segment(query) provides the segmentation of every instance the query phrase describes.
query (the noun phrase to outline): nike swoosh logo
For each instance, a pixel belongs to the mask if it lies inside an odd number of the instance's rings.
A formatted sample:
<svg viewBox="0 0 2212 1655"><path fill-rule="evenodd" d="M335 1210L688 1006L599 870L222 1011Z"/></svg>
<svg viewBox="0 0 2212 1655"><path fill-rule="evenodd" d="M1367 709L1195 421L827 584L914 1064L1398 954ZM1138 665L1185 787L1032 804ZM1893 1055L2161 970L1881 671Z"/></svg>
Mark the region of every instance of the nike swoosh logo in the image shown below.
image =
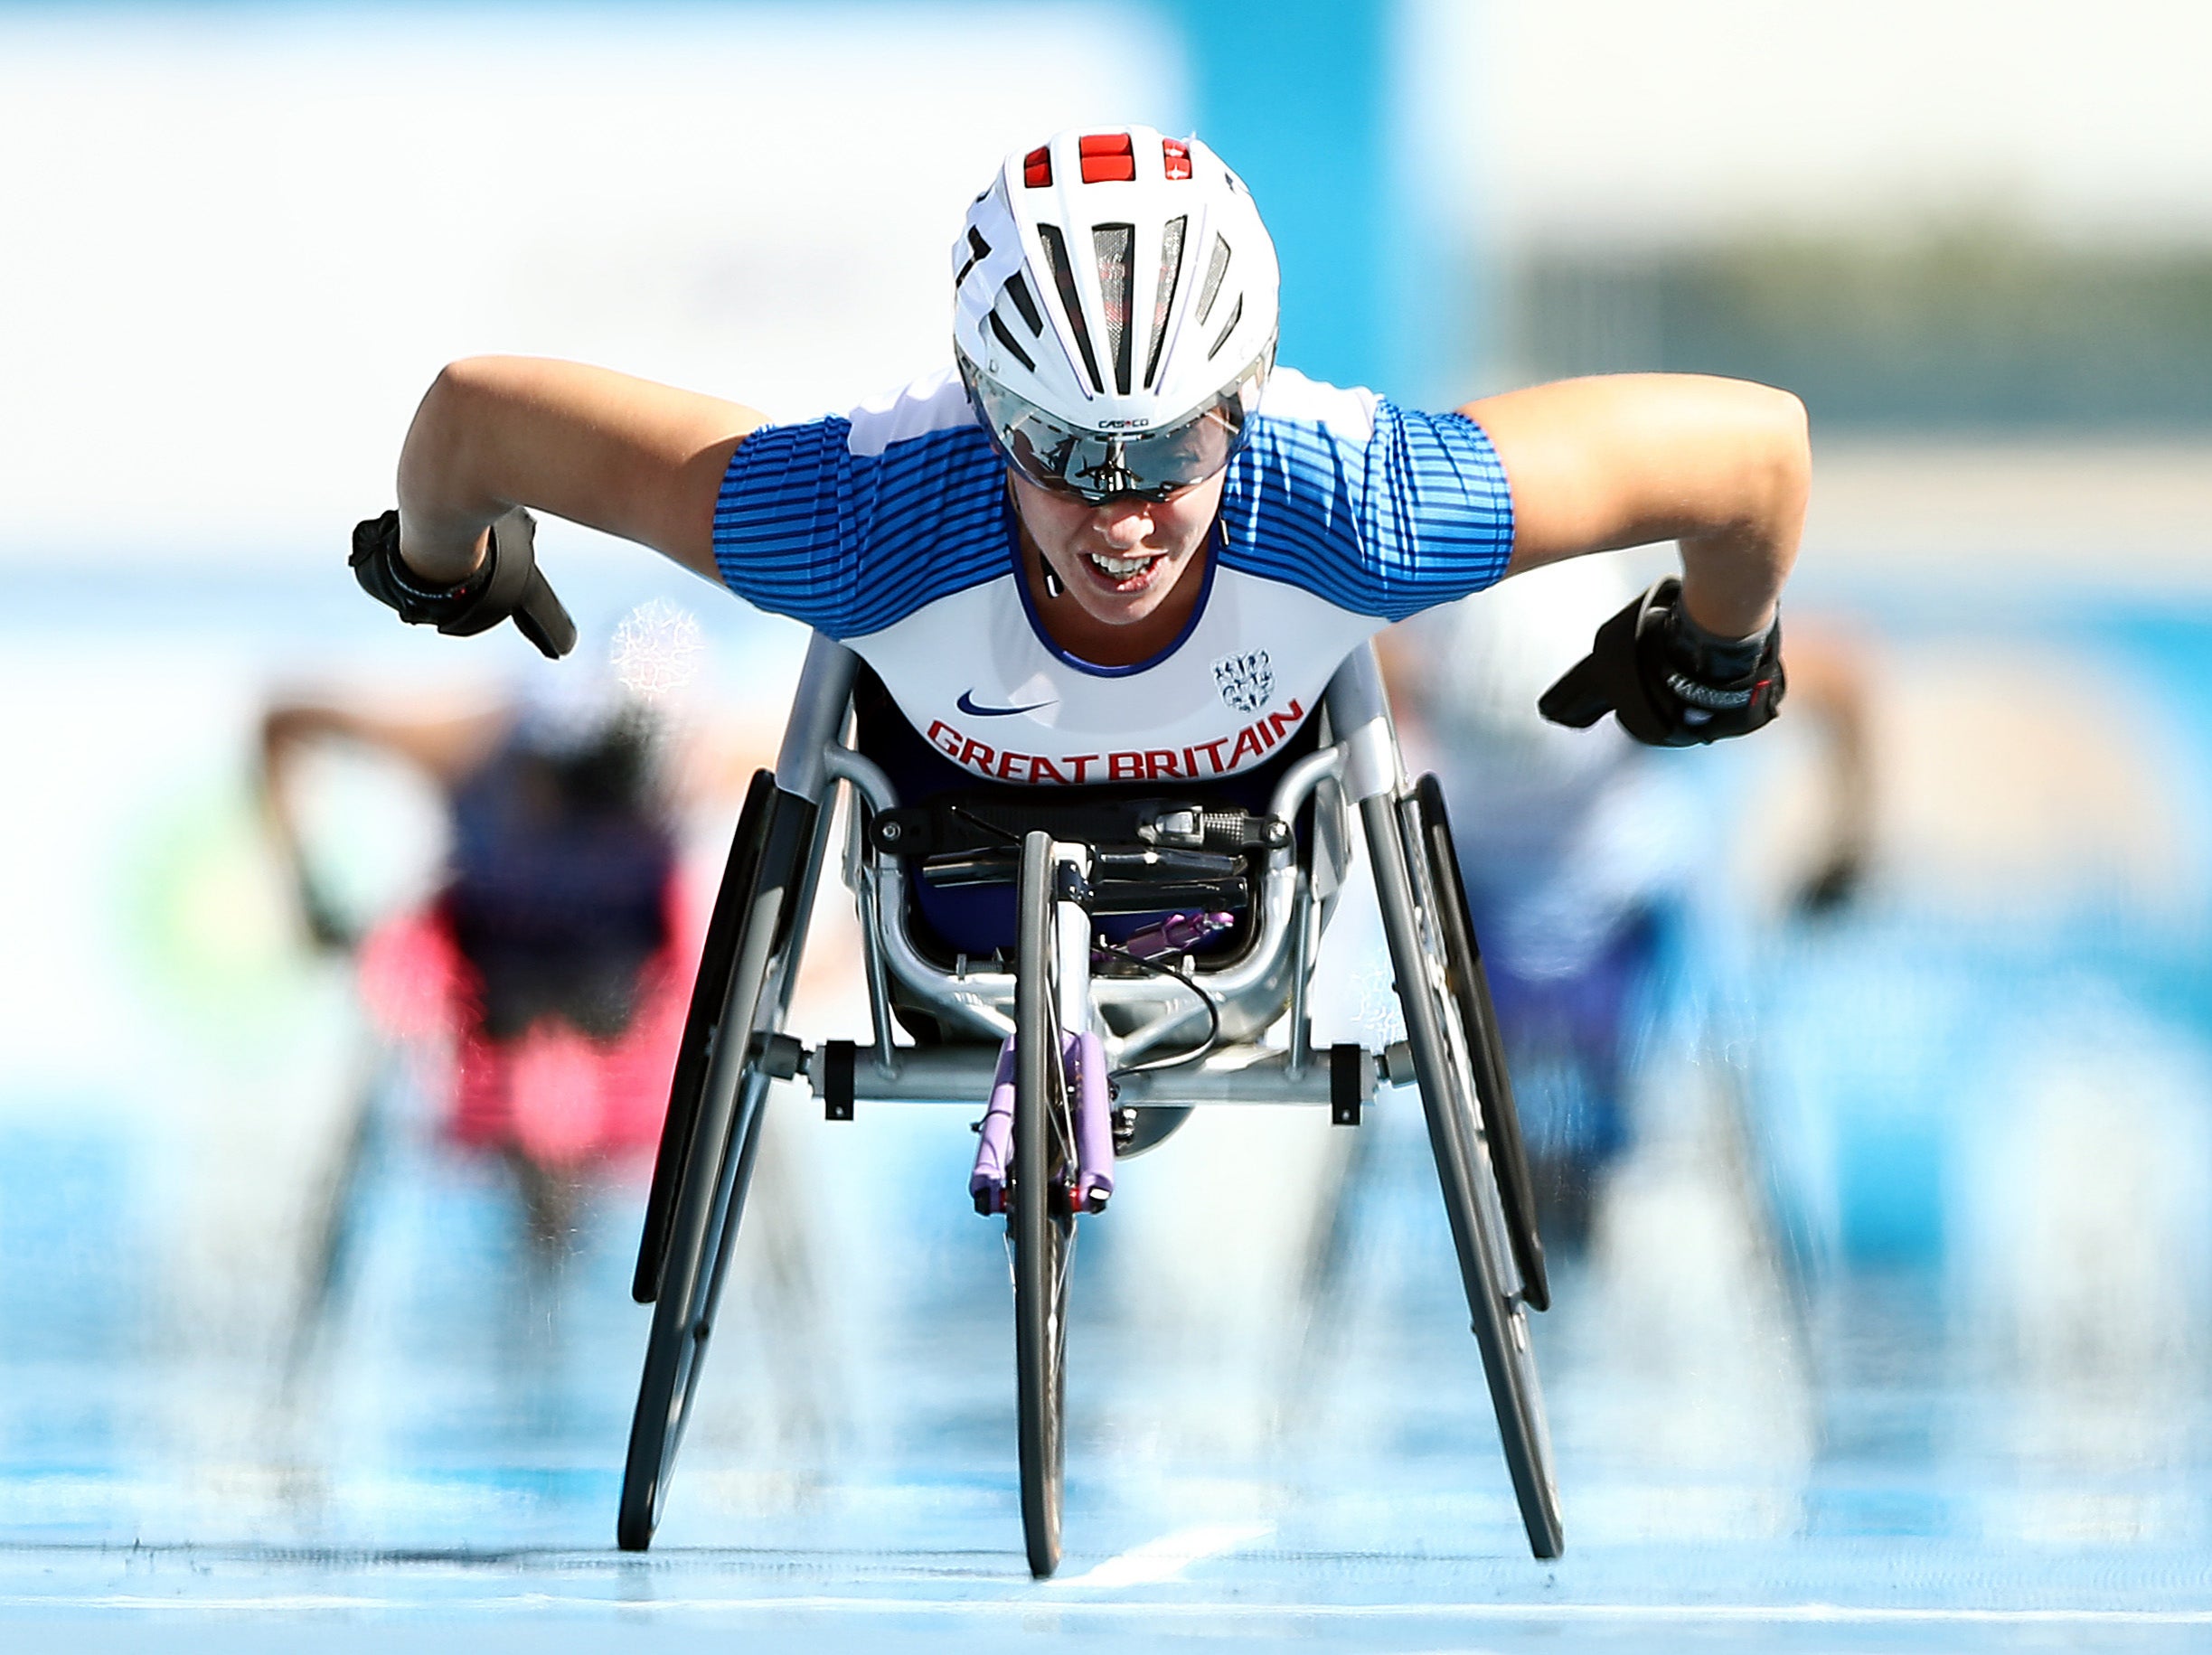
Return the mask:
<svg viewBox="0 0 2212 1655"><path fill-rule="evenodd" d="M956 700L957 710L971 716L987 718L1019 715L1056 704L1050 700L1024 706L1002 707L987 707L976 704L972 698L972 692L963 691Z"/></svg>

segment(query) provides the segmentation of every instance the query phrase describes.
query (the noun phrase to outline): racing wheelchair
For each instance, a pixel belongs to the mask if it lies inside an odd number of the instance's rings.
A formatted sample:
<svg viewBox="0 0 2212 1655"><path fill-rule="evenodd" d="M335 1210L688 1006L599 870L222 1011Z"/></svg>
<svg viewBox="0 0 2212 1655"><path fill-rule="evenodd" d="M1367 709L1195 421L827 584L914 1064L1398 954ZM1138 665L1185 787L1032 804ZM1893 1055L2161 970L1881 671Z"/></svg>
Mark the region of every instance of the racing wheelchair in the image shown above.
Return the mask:
<svg viewBox="0 0 2212 1655"><path fill-rule="evenodd" d="M1548 1306L1548 1285L1511 1088L1438 786L1406 778L1373 651L1365 644L1340 665L1296 751L1286 738L1264 809L1225 807L1201 786L1105 789L996 788L987 796L903 799L867 740L857 694L871 681L854 654L818 635L811 642L777 768L756 775L728 857L679 1050L632 1289L654 1311L620 1500L617 1540L628 1551L650 1546L696 1391L743 1210L771 1081L804 1078L833 1120L867 1101L947 1102L984 1107L970 1194L980 1212L1004 1215L1013 1267L1021 1510L1031 1571L1050 1577L1060 1561L1066 1332L1072 1257L1079 1225L1111 1199L1115 1153L1208 1102L1310 1104L1354 1127L1379 1080L1417 1085L1511 1482L1534 1556L1558 1556L1564 1532L1526 1313ZM1349 865L1354 816L1363 832L1407 1038L1378 1053L1350 1043L1314 1049L1306 1010L1317 941ZM842 870L859 907L871 1019L871 1039L804 1046L783 1030L842 785L851 791ZM1011 894L1012 946L965 954L931 933L922 888Z"/></svg>

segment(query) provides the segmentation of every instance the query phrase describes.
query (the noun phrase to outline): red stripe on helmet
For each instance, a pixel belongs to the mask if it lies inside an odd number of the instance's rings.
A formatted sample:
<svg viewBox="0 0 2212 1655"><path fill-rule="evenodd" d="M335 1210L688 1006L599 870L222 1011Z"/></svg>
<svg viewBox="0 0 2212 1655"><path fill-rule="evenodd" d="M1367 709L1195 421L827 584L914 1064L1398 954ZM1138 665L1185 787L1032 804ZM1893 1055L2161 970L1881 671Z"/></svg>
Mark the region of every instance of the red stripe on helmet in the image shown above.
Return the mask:
<svg viewBox="0 0 2212 1655"><path fill-rule="evenodd" d="M1027 187L1049 187L1052 181L1051 163L1049 146L1041 146L1028 153L1024 159L1024 183Z"/></svg>
<svg viewBox="0 0 2212 1655"><path fill-rule="evenodd" d="M1078 141L1082 181L1087 183L1134 181L1135 173L1133 141L1126 133L1084 136Z"/></svg>
<svg viewBox="0 0 2212 1655"><path fill-rule="evenodd" d="M1170 180L1189 180L1191 175L1191 165L1188 144L1184 141L1169 138L1162 141L1163 159L1165 177Z"/></svg>

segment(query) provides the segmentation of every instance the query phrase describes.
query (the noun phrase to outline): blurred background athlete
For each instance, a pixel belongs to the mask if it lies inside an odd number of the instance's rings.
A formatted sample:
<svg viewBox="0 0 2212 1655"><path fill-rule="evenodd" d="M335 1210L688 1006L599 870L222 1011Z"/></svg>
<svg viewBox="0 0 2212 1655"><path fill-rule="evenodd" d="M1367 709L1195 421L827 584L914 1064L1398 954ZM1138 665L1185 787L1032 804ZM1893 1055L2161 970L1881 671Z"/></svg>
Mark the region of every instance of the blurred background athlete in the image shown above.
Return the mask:
<svg viewBox="0 0 2212 1655"><path fill-rule="evenodd" d="M424 1059L409 1067L431 1088L443 1137L466 1150L499 1157L515 1179L532 1257L553 1264L570 1246L579 1196L601 1169L655 1143L697 947L680 878L657 717L645 703L610 684L576 680L560 695L536 693L436 716L398 718L359 701L297 698L270 706L261 726L268 821L315 943L355 953L362 1006L378 1042ZM332 897L301 824L299 761L330 744L368 748L413 766L434 785L445 809L447 850L433 898L360 927ZM388 1068L379 1064L359 1098L312 1246L302 1335L314 1333L345 1269Z"/></svg>
<svg viewBox="0 0 2212 1655"><path fill-rule="evenodd" d="M1605 1172L1630 1142L1639 1048L1670 973L1699 970L1685 913L1696 878L1711 863L1711 825L1692 779L1614 727L1573 730L1542 718L1537 701L1586 648L1593 623L1636 597L1636 583L1620 560L1588 558L1507 580L1478 598L1431 610L1388 635L1385 667L1414 766L1435 768L1445 791L1462 871L1506 1047L1547 1240L1572 1249L1584 1238ZM1864 696L1854 651L1832 632L1794 628L1789 654L1791 707L1819 732L1829 812L1793 900L1800 913L1822 913L1852 898L1866 870L1871 804Z"/></svg>

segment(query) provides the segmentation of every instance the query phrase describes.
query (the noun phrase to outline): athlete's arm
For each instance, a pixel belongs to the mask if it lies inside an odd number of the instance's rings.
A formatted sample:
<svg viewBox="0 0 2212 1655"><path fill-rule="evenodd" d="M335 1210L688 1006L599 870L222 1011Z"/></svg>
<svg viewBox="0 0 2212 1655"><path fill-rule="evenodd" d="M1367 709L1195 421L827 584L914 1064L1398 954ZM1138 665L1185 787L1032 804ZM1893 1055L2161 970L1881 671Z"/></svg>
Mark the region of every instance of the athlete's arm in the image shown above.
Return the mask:
<svg viewBox="0 0 2212 1655"><path fill-rule="evenodd" d="M1485 428L1507 475L1514 509L1514 546L1507 574L1578 555L1671 539L1679 541L1683 567L1683 605L1699 625L1723 638L1750 637L1766 627L1796 554L1809 487L1810 454L1803 405L1787 392L1746 381L1692 375L1634 374L1566 381L1482 399L1460 409Z"/></svg>
<svg viewBox="0 0 2212 1655"><path fill-rule="evenodd" d="M293 785L296 758L307 747L327 740L348 741L379 748L415 764L442 787L448 788L491 751L506 719L498 710L411 719L379 716L323 701L278 702L265 713L261 729L260 799L265 821L278 861L287 873L311 937L322 946L349 945L352 940L313 875L304 847Z"/></svg>
<svg viewBox="0 0 2212 1655"><path fill-rule="evenodd" d="M386 751L415 765L442 786L451 786L491 752L510 716L498 708L414 717L379 715L327 701L279 701L265 713L261 730L264 776L281 779L297 749L325 739L348 741Z"/></svg>
<svg viewBox="0 0 2212 1655"><path fill-rule="evenodd" d="M711 580L719 578L711 550L718 489L737 445L766 418L738 404L585 365L532 358L478 357L454 362L440 372L419 405L403 447L398 473L401 558L423 580L449 586L472 572L482 560L485 528L513 506L526 506L649 546Z"/></svg>

